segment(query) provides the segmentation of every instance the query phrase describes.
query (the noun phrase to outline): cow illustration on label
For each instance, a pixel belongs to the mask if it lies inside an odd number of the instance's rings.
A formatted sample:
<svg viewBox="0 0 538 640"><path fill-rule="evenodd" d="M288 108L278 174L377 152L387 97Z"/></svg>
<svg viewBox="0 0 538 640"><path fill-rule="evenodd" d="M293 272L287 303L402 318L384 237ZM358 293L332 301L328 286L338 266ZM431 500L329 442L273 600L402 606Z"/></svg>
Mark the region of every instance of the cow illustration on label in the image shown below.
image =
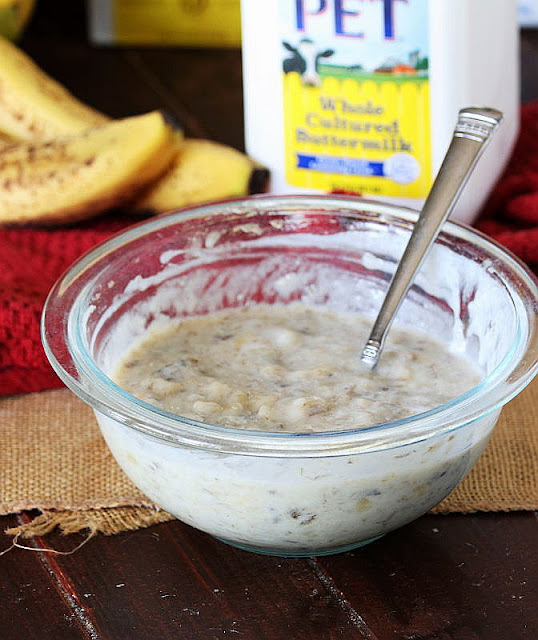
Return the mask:
<svg viewBox="0 0 538 640"><path fill-rule="evenodd" d="M292 55L284 59L283 64L283 70L285 74L292 72L297 72L301 77L303 84L307 86L319 86L321 83L319 72L320 59L329 57L334 55L334 49L329 49L319 50L311 39L307 38L302 38L296 48L286 41L282 41L283 47Z"/></svg>

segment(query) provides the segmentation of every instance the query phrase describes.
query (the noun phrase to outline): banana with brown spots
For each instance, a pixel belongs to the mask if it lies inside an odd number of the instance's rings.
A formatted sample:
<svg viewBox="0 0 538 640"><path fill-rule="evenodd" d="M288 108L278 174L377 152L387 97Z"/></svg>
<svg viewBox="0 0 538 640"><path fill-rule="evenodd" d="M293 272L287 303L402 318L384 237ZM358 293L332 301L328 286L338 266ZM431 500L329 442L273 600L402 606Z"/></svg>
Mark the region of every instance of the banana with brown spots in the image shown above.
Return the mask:
<svg viewBox="0 0 538 640"><path fill-rule="evenodd" d="M147 114L110 122L102 126L71 136L64 136L51 141L12 144L0 149L0 223L9 224L48 223L57 224L91 217L107 209L120 206L134 198L139 191L157 179L169 166L176 152L176 134L158 110Z"/></svg>

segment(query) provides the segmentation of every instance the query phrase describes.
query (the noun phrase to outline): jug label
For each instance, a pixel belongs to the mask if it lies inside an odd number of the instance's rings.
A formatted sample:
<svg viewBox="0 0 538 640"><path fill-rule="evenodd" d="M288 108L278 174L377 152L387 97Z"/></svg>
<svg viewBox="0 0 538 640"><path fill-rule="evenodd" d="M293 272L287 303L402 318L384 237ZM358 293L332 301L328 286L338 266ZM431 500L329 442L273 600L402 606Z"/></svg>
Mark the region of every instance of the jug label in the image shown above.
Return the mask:
<svg viewBox="0 0 538 640"><path fill-rule="evenodd" d="M291 185L316 189L413 198L424 198L432 182L428 58L428 0L281 0L279 7L281 24L286 181Z"/></svg>

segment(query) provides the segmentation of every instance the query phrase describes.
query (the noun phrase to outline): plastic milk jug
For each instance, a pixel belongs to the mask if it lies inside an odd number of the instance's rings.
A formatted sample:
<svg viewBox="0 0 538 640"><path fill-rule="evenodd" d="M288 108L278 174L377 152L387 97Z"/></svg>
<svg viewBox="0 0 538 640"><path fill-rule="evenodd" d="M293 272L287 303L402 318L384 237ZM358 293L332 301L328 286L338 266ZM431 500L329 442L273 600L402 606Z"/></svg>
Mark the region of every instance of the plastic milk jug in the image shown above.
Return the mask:
<svg viewBox="0 0 538 640"><path fill-rule="evenodd" d="M344 191L420 209L449 145L459 109L470 106L486 106L500 109L505 117L464 191L451 218L472 223L509 158L517 134L519 113L519 38L516 0L241 0L246 149L249 154L272 170L272 193L316 193Z"/></svg>

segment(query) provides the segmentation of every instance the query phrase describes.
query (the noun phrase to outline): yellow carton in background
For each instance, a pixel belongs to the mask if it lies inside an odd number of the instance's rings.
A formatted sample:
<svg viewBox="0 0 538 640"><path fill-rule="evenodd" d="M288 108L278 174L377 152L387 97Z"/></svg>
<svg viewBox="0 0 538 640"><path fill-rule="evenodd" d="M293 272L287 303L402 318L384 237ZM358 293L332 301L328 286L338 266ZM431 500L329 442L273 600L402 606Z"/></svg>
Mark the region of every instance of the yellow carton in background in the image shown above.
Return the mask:
<svg viewBox="0 0 538 640"><path fill-rule="evenodd" d="M88 0L88 14L89 38L94 44L135 45L176 45L181 46L240 47L241 40L240 0Z"/></svg>

